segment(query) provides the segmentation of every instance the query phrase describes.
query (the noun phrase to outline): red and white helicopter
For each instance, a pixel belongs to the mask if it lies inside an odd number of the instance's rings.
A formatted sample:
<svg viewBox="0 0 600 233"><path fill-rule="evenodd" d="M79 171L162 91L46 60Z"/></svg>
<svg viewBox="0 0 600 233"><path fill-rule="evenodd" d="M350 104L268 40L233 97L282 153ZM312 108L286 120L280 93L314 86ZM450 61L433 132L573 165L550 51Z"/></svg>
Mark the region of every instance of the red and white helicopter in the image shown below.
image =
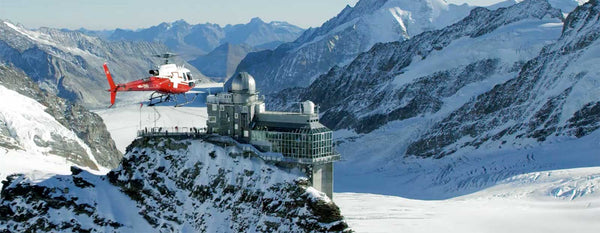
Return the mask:
<svg viewBox="0 0 600 233"><path fill-rule="evenodd" d="M185 103L174 105L177 107L194 101L195 97L192 100L188 101L185 93L191 90L195 85L195 81L192 76L190 70L175 64L169 64L168 59L177 55L166 53L168 54L154 55L165 59L165 64L161 65L158 70L150 70L149 73L153 76L143 79L137 80L122 84L115 84L106 63L103 66L110 88L111 89L106 90L110 92L111 103L110 108L114 105L117 92L130 91L155 91L151 94L149 106L171 100L177 101L175 94L183 94L186 99ZM151 101L161 98L158 102L154 103Z"/></svg>

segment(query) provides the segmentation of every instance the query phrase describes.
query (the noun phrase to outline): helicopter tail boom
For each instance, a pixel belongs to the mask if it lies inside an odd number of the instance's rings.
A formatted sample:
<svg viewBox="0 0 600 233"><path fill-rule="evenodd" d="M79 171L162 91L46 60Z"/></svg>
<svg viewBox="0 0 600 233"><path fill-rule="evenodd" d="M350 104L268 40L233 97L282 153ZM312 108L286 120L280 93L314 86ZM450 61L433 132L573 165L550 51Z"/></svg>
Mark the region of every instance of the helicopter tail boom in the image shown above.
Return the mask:
<svg viewBox="0 0 600 233"><path fill-rule="evenodd" d="M110 91L110 100L111 104L109 107L109 108L113 106L115 102L116 97L117 87L114 82L111 75L107 65L105 62L103 66L110 88L108 91Z"/></svg>

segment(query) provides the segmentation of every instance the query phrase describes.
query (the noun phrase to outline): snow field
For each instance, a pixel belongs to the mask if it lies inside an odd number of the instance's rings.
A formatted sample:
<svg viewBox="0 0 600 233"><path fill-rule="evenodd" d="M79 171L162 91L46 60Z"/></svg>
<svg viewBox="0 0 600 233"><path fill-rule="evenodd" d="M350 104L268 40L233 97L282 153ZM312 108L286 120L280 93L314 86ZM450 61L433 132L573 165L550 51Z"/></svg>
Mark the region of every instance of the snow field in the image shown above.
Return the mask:
<svg viewBox="0 0 600 233"><path fill-rule="evenodd" d="M438 201L417 200L398 197L361 193L335 193L334 199L340 208L350 227L357 232L373 233L408 232L458 232L462 233L491 232L591 232L596 232L600 227L600 222L597 218L600 214L600 199L573 201L543 201L527 198L501 197L487 196L479 193L462 197ZM600 171L600 167L596 167L596 171ZM510 188L505 191L510 192Z"/></svg>

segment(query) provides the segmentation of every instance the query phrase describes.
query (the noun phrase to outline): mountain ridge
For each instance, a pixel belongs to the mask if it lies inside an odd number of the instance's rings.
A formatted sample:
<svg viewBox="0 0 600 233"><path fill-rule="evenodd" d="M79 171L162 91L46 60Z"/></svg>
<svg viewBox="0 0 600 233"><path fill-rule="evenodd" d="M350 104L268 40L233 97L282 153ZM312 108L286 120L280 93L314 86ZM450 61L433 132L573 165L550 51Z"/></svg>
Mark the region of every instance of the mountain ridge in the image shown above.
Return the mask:
<svg viewBox="0 0 600 233"><path fill-rule="evenodd" d="M336 16L324 23L321 27L309 29L293 42L283 44L273 50L262 51L248 54L238 67L236 71L246 71L252 74L257 80L258 87L265 93L272 93L285 88L298 86L303 87L310 85L312 81L335 65L344 65L353 60L358 54L367 50L376 43L403 40L424 31L442 27L459 20L468 14L471 7L467 5L455 5L436 0L421 0L417 1L395 0L383 0L371 1L361 0L353 7L347 6Z"/></svg>

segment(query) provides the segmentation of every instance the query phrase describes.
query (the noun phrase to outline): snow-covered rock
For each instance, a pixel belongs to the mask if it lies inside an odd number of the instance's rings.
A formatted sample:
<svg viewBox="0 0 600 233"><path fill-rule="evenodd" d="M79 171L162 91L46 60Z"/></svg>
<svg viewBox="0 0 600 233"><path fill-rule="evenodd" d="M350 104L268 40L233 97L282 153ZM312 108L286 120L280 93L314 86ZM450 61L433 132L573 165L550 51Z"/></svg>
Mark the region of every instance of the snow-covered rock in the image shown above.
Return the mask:
<svg viewBox="0 0 600 233"><path fill-rule="evenodd" d="M545 47L538 56L523 65L517 77L497 86L467 103L431 128L418 140L409 146L406 154L440 157L464 147L475 149L486 144L509 144L524 146L554 138L562 138L566 140L583 137L600 128L600 90L598 65L600 61L598 54L600 47L600 24L598 20L600 13L600 4L594 0L575 9L566 19L559 41Z"/></svg>
<svg viewBox="0 0 600 233"><path fill-rule="evenodd" d="M547 0L552 6L553 7L561 10L565 16L572 11L578 6L583 4L587 2L589 0ZM508 7L523 1L524 0L507 0L491 5L492 6L487 6L488 9L496 9L502 7Z"/></svg>
<svg viewBox="0 0 600 233"><path fill-rule="evenodd" d="M281 45L274 50L251 53L240 63L237 70L250 72L257 80L258 88L262 91L268 93L295 86L308 86L314 79L334 66L348 63L360 53L369 49L376 43L403 40L428 30L440 29L461 19L467 15L471 7L465 4L459 6L440 0L361 0L353 7L348 6L335 17L324 23L321 27L308 29L296 41Z"/></svg>
<svg viewBox="0 0 600 233"><path fill-rule="evenodd" d="M106 167L113 168L117 166L122 156L115 146L101 118L80 105L69 102L43 91L22 72L18 71L15 67L0 65L0 120L0 180L5 180L6 176L13 173L23 173L35 180L42 179L55 174L65 174L69 172L69 167L76 165L99 173L109 171Z"/></svg>
<svg viewBox="0 0 600 233"><path fill-rule="evenodd" d="M107 231L134 232L158 231L163 232L341 232L346 230L347 226L336 205L323 194L308 186L307 180L296 173L288 173L251 155L243 154L231 147L223 147L201 140L177 140L156 138L152 139L138 139L130 147L120 166L105 176L99 176L74 168L71 175L55 177L36 183L21 175L11 176L3 189L0 204L0 225L11 231L84 231L103 232Z"/></svg>
<svg viewBox="0 0 600 233"><path fill-rule="evenodd" d="M322 122L334 129L352 129L359 133L367 133L391 121L417 118L424 114L435 114L428 117L430 121L443 116L458 108L468 100L515 76L523 63L536 56L543 47L557 39L560 35L562 22L560 11L551 7L546 1L524 1L517 5L492 11L485 8L476 8L464 19L443 29L425 32L405 41L377 44L370 50L360 55L348 65L344 67L335 67L303 90L283 91L274 97L291 102L309 99L320 105L322 114ZM281 101L274 101L278 104L282 105Z"/></svg>

